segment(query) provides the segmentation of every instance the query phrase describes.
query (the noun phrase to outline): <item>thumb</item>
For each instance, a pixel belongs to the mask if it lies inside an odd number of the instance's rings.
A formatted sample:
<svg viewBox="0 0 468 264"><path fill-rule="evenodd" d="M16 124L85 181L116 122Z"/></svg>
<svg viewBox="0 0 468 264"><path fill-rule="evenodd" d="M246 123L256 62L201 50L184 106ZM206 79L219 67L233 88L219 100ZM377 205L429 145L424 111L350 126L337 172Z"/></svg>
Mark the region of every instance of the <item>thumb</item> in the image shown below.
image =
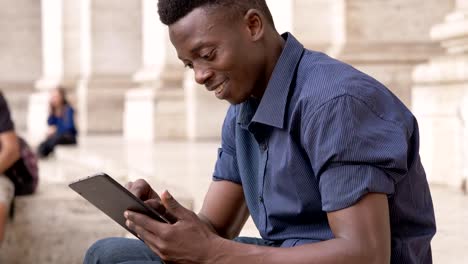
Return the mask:
<svg viewBox="0 0 468 264"><path fill-rule="evenodd" d="M183 207L166 189L161 196L161 201L167 211L178 219L183 219L186 214L188 210L184 207Z"/></svg>

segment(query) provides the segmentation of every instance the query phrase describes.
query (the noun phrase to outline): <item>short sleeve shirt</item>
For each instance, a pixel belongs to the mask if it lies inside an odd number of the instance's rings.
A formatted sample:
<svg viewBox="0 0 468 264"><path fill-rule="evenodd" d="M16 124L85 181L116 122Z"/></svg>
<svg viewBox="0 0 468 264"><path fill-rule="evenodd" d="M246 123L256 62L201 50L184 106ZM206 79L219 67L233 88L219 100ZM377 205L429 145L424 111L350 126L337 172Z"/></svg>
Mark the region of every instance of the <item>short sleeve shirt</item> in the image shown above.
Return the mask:
<svg viewBox="0 0 468 264"><path fill-rule="evenodd" d="M392 263L431 263L430 241L435 233L434 211L427 181L419 156L419 134L416 119L400 100L378 81L346 64L331 58L322 53L306 50L291 34L285 33L286 43L261 100L250 99L242 104L230 106L223 125L222 142L212 179L230 181L242 185L250 213L263 239L276 241L284 247L288 247L332 239L333 235L327 220L327 213L353 206L367 193L382 193L388 196L392 237Z"/></svg>
<svg viewBox="0 0 468 264"><path fill-rule="evenodd" d="M1 133L14 130L14 125L12 121L10 116L10 112L6 101L3 95L4 94L0 92L0 133Z"/></svg>

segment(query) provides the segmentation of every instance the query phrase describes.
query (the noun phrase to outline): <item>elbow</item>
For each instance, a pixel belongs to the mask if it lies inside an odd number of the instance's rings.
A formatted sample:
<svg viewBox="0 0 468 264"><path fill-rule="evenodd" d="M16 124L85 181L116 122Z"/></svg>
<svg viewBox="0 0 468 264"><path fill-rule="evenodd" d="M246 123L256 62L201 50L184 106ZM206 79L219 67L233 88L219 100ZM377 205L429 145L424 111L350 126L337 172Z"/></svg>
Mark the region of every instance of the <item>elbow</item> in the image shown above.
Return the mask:
<svg viewBox="0 0 468 264"><path fill-rule="evenodd" d="M19 144L15 144L10 150L9 155L13 161L13 163L20 159L21 155L20 148Z"/></svg>
<svg viewBox="0 0 468 264"><path fill-rule="evenodd" d="M368 241L352 240L344 239L342 244L343 254L347 263L372 264L390 264L390 260L391 250L390 245L384 245L376 241Z"/></svg>
<svg viewBox="0 0 468 264"><path fill-rule="evenodd" d="M392 254L386 252L382 252L382 250L376 249L372 249L368 251L371 251L375 250L374 253L368 254L367 259L369 260L365 263L374 264L390 264L391 259L390 255Z"/></svg>
<svg viewBox="0 0 468 264"><path fill-rule="evenodd" d="M360 260L359 263L376 264L390 264L391 258L391 250L390 246L384 246L380 245L377 243L365 243L367 244L361 246L356 250Z"/></svg>

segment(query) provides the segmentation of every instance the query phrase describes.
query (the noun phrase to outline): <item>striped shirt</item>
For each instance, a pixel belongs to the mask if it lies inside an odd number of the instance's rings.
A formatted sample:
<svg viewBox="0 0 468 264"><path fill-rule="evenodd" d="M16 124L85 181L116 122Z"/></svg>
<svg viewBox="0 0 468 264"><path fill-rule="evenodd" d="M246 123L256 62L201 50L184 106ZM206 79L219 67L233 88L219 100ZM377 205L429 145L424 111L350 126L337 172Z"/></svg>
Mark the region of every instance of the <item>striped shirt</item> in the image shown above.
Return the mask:
<svg viewBox="0 0 468 264"><path fill-rule="evenodd" d="M331 58L322 53L306 50L291 34L285 33L286 43L261 100L250 99L242 104L230 106L223 125L221 146L213 175L213 180L227 180L242 185L250 213L263 239L277 241L283 248L326 240L334 237L327 220L327 213L352 206L368 193L387 193L389 203L392 243L392 263L432 263L430 242L435 233L435 222L432 201L425 173L419 158L419 133L416 119L400 100L378 81L346 64Z"/></svg>

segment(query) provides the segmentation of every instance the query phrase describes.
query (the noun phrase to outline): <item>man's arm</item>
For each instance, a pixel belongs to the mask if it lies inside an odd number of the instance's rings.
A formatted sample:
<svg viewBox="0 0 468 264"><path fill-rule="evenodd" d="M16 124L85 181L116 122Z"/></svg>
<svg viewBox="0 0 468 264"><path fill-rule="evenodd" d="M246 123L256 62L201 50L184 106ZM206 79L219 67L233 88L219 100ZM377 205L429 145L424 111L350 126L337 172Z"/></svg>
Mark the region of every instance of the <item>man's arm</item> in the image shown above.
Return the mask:
<svg viewBox="0 0 468 264"><path fill-rule="evenodd" d="M225 263L264 264L287 263L295 264L328 263L371 263L381 264L390 262L390 229L388 203L386 195L382 194L367 194L357 203L350 207L328 214L329 224L336 238L326 241L289 248L278 248L249 245L239 243L223 238L212 233L204 222L190 211L184 208L171 196L167 193L163 193L161 199L166 209L178 218L177 223L170 225L161 223L153 220L144 215L133 212L126 212L127 226L138 234L152 250L164 260L176 263ZM211 191L207 197L209 205L212 201L218 206L207 206L207 200L202 212L214 229L229 233L225 216L219 217L214 210L227 201L225 193ZM232 212L225 212L218 215L234 215ZM234 232L225 236L230 237ZM238 223L234 219L233 224ZM216 201L221 201L218 205Z"/></svg>
<svg viewBox="0 0 468 264"><path fill-rule="evenodd" d="M389 218L388 201L386 195L382 194L367 194L356 204L348 208L327 214L330 226L336 238L330 240L291 248L270 248L246 245L224 240L217 258L220 263L268 263L272 264L279 263L289 263L293 264L306 263L308 264L317 263L325 264L330 263L373 263L377 264L390 263L390 258L391 252L390 243L391 239Z"/></svg>
<svg viewBox="0 0 468 264"><path fill-rule="evenodd" d="M217 234L224 238L231 239L238 236L248 217L249 213L245 200L242 187L240 185L227 181L213 181L206 195L202 209L198 215L201 220L206 223L215 230Z"/></svg>
<svg viewBox="0 0 468 264"><path fill-rule="evenodd" d="M9 131L0 133L0 146L1 144L0 153L0 172L2 174L16 162L20 157L20 149L17 137L15 131Z"/></svg>

